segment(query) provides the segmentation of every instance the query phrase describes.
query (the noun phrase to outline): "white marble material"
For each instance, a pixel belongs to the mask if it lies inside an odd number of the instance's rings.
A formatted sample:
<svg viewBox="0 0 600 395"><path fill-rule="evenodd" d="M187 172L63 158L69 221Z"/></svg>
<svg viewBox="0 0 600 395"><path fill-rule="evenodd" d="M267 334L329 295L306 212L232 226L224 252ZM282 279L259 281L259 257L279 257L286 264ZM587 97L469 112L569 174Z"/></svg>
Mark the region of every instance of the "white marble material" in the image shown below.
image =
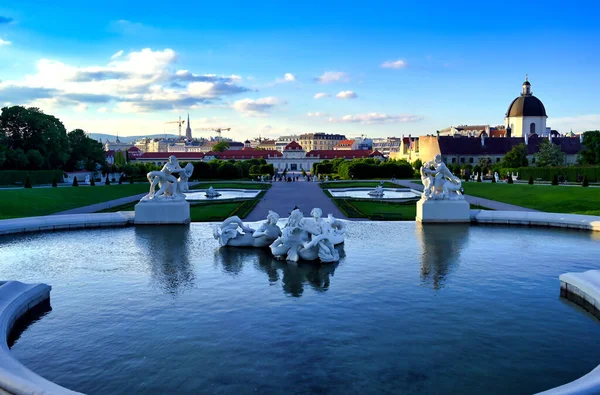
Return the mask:
<svg viewBox="0 0 600 395"><path fill-rule="evenodd" d="M152 171L147 174L148 181L150 182L150 189L148 194L141 199L142 202L151 201L162 201L185 200L185 196L183 193L189 191L188 180L193 173L193 165L189 162L185 168L181 168L175 156L171 155L168 161L160 171ZM179 174L179 178L175 178L175 174Z"/></svg>
<svg viewBox="0 0 600 395"><path fill-rule="evenodd" d="M134 219L133 212L117 212L115 213L72 214L62 215L56 215L20 218L0 220L0 235L5 234L27 233L31 232L50 231L70 229L76 229L106 227L117 227L126 226L132 224Z"/></svg>
<svg viewBox="0 0 600 395"><path fill-rule="evenodd" d="M461 179L453 175L442 160L438 153L434 160L426 162L420 168L421 179L424 187L422 195L422 199L427 200L431 199L436 200L460 200L464 199L462 192L462 184Z"/></svg>
<svg viewBox="0 0 600 395"><path fill-rule="evenodd" d="M368 195L371 196L376 197L380 197L384 196L384 189L382 185L378 185L373 191L368 192Z"/></svg>
<svg viewBox="0 0 600 395"><path fill-rule="evenodd" d="M537 212L517 211L471 210L471 222L475 223L488 224L518 225L569 228L596 231L600 231L600 217L596 216L572 214Z"/></svg>
<svg viewBox="0 0 600 395"><path fill-rule="evenodd" d="M600 309L600 270L591 270L581 273L567 273L560 275L561 287L561 293L565 293L576 295L583 303L587 304L586 308L591 308L596 310L596 314ZM578 379L564 385L545 391L539 394L551 395L584 394L596 394L600 393L600 365L594 369L594 370Z"/></svg>
<svg viewBox="0 0 600 395"><path fill-rule="evenodd" d="M345 228L345 222L336 219L330 214L327 219L322 219L322 210L318 208L314 208L311 212L312 218L305 218L302 212L297 209L293 210L280 236L269 246L274 256L293 262L297 262L300 260L313 261L318 259L324 262L334 262L339 260L339 252L333 247L344 242Z"/></svg>
<svg viewBox="0 0 600 395"><path fill-rule="evenodd" d="M267 247L283 234L277 224L280 215L273 211L269 211L266 221L257 229L246 226L239 217L235 216L228 218L220 225L214 225L214 236L219 242L220 246L253 247Z"/></svg>
<svg viewBox="0 0 600 395"><path fill-rule="evenodd" d="M222 195L217 191L211 186L210 186L206 192L205 195L207 197L217 197Z"/></svg>
<svg viewBox="0 0 600 395"><path fill-rule="evenodd" d="M187 224L191 222L190 211L190 204L185 200L175 199L177 200L160 200L156 201L152 200L146 201L140 201L135 207L135 218L134 223L137 225L148 225Z"/></svg>
<svg viewBox="0 0 600 395"><path fill-rule="evenodd" d="M19 394L79 394L45 379L26 368L12 355L6 341L16 321L31 309L49 299L51 287L45 284L26 284L16 281L0 282L0 393Z"/></svg>
<svg viewBox="0 0 600 395"><path fill-rule="evenodd" d="M453 223L451 222L467 223L471 221L470 204L465 200L428 200L421 199L417 203L416 221L424 223Z"/></svg>

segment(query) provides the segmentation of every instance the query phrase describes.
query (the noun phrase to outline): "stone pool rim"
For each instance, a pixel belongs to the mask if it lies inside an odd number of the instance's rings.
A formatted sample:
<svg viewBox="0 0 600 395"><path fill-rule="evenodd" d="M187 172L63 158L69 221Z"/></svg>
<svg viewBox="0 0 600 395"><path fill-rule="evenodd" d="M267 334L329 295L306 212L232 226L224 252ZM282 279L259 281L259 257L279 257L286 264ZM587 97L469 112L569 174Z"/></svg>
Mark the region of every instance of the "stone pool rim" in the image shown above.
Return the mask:
<svg viewBox="0 0 600 395"><path fill-rule="evenodd" d="M5 304L0 292L0 330L4 339L0 349L0 360L13 361L27 373L24 377L17 377L21 386L6 386L15 382L15 374L0 363L0 390L18 394L43 393L79 394L49 381L29 370L12 355L6 341L14 321L34 306L30 306L31 299L25 298L18 303L17 307L28 306L23 310L16 309L12 303ZM121 227L133 225L133 212L128 212L109 213L57 215L0 220L0 235L62 230L71 230L104 227ZM487 224L507 226L551 227L595 231L600 231L600 216L537 212L509 211L470 210L471 224ZM575 381L544 391L543 394L593 393L591 391L600 391L600 364L595 369ZM596 306L600 306L600 280L595 292L588 292ZM24 284L17 281L0 281L0 289L10 283ZM571 281L567 274L560 275L561 283ZM34 286L45 286L49 296L50 286L43 284L34 284ZM424 226L440 226L440 224L425 224Z"/></svg>

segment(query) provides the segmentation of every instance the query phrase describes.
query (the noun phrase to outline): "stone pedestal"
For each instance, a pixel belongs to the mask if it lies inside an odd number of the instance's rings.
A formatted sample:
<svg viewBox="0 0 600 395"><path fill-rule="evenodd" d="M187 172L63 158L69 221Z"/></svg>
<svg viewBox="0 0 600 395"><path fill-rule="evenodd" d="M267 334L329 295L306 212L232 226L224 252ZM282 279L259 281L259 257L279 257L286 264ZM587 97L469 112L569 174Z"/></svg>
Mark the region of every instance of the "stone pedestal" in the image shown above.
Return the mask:
<svg viewBox="0 0 600 395"><path fill-rule="evenodd" d="M465 200L424 200L422 199L417 202L417 208L416 221L424 223L466 223L470 222L470 204Z"/></svg>
<svg viewBox="0 0 600 395"><path fill-rule="evenodd" d="M174 200L140 201L135 207L135 217L134 224L139 225L178 224L186 224L190 223L190 204L183 199L179 200Z"/></svg>

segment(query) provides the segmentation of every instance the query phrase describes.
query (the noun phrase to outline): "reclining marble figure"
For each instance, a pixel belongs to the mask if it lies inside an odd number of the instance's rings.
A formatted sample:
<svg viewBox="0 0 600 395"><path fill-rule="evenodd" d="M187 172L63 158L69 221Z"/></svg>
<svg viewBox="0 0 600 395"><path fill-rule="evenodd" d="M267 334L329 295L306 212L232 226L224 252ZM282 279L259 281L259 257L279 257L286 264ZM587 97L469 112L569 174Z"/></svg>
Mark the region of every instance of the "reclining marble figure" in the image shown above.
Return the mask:
<svg viewBox="0 0 600 395"><path fill-rule="evenodd" d="M298 209L293 210L283 230L282 235L275 240L270 246L271 251L274 256L294 262L301 260L311 261L319 259L323 262L334 262L339 260L339 252L333 247L344 242L345 224L329 215L327 220L322 218L322 209L316 208L311 211L312 218L304 218L303 213Z"/></svg>
<svg viewBox="0 0 600 395"><path fill-rule="evenodd" d="M436 200L459 200L464 199L461 189L462 182L459 177L454 176L442 161L439 153L433 161L426 162L421 166L420 171L423 188L422 199L427 200L431 199Z"/></svg>
<svg viewBox="0 0 600 395"><path fill-rule="evenodd" d="M266 221L256 230L245 225L239 217L235 216L228 218L220 225L214 225L214 236L219 242L220 246L253 247L267 247L282 234L281 230L277 225L280 216L275 212L269 211Z"/></svg>

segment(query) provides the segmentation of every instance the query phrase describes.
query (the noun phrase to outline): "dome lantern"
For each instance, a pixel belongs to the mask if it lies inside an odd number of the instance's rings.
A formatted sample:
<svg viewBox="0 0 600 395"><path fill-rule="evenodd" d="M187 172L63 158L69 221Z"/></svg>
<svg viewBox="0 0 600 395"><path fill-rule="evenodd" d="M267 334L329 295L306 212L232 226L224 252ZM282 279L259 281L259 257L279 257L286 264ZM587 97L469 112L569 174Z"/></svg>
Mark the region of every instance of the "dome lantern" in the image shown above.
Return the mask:
<svg viewBox="0 0 600 395"><path fill-rule="evenodd" d="M522 88L522 95L531 95L531 85L528 81L528 76L526 73L526 81L523 83Z"/></svg>

